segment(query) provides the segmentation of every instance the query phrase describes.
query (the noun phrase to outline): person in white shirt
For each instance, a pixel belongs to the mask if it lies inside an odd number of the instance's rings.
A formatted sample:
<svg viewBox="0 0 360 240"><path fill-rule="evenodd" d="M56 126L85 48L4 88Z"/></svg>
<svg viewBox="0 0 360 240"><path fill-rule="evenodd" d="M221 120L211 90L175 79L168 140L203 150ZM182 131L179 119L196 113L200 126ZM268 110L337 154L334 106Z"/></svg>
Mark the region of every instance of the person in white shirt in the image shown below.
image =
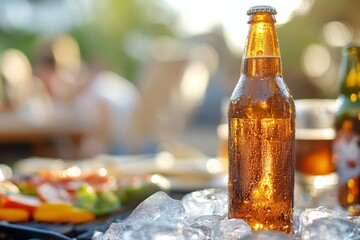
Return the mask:
<svg viewBox="0 0 360 240"><path fill-rule="evenodd" d="M333 143L333 148L335 156L336 161L335 161L338 173L339 173L339 183L340 185L345 182L349 179L358 175L360 175L360 159L359 136L354 132L353 127L353 123L350 119L346 119L342 124L341 129L338 130L336 137Z"/></svg>

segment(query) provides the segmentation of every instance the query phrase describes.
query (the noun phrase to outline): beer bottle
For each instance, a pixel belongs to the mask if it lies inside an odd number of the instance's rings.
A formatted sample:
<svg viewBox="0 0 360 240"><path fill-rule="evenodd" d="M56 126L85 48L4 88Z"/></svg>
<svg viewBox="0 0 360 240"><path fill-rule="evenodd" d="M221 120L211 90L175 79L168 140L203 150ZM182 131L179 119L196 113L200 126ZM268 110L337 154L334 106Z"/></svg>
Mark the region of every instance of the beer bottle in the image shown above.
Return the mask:
<svg viewBox="0 0 360 240"><path fill-rule="evenodd" d="M256 6L248 9L249 21L249 29L242 66L240 78L234 90L230 99L228 114L229 128L229 178L228 182L229 200L229 218L242 218L255 230L276 230L288 233L293 233L294 172L295 120L295 108L293 99L283 80L281 57L275 27L275 19L276 9L269 6Z"/></svg>
<svg viewBox="0 0 360 240"><path fill-rule="evenodd" d="M340 205L346 208L350 207L354 210L360 207L352 208L360 204L360 149L359 145L360 137L359 138L360 130L360 46L349 46L344 48L340 70L340 93L337 100L338 106L335 116L335 122L336 136L333 142L333 148L336 166L339 178L338 186L338 196ZM358 209L357 212L352 212L352 215L359 215Z"/></svg>

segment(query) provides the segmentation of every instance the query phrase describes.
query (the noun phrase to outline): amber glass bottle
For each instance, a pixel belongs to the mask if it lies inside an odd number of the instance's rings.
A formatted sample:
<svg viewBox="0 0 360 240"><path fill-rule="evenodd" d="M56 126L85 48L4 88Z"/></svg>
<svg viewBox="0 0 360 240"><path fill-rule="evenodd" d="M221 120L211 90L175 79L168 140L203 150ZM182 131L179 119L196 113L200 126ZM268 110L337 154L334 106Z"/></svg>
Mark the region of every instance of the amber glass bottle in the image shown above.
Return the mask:
<svg viewBox="0 0 360 240"><path fill-rule="evenodd" d="M360 47L356 46L351 46L344 48L342 61L340 71L340 94L337 100L339 104L336 114L336 136L333 144L333 148L337 170L339 177L339 190L338 195L340 204L345 208L352 207L357 212L352 212L353 215L359 215L360 195L360 109Z"/></svg>
<svg viewBox="0 0 360 240"><path fill-rule="evenodd" d="M229 179L228 183L229 197L229 218L242 218L255 230L265 229L281 231L287 233L293 233L294 170L294 160L295 132L294 128L295 112L294 101L282 77L282 66L280 52L275 27L275 18L276 10L269 6L255 6L248 10L250 26L243 61L240 78L231 96L228 113L229 125Z"/></svg>

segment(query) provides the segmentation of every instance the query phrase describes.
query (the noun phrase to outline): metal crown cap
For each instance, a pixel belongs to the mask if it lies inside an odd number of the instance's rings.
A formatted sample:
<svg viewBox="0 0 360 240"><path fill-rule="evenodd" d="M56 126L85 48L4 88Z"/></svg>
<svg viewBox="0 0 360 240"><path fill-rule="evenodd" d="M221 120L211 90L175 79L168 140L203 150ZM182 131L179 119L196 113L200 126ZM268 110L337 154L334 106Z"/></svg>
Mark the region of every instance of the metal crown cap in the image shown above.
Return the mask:
<svg viewBox="0 0 360 240"><path fill-rule="evenodd" d="M277 12L275 8L271 6L265 5L260 5L258 6L254 6L250 8L247 12L247 15L252 15L253 13L262 12L266 12L274 14L277 14Z"/></svg>

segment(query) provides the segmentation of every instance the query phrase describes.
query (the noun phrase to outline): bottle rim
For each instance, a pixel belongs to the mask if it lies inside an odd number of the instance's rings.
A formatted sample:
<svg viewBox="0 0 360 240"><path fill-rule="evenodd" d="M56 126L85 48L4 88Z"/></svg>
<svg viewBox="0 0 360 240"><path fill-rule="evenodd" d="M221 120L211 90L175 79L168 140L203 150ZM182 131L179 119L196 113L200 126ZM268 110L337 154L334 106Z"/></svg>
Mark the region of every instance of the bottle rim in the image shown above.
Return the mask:
<svg viewBox="0 0 360 240"><path fill-rule="evenodd" d="M260 5L256 6L250 7L248 11L247 10L247 15L251 15L255 13L262 12L266 12L274 14L274 15L278 13L277 12L275 8L271 6L267 5Z"/></svg>

